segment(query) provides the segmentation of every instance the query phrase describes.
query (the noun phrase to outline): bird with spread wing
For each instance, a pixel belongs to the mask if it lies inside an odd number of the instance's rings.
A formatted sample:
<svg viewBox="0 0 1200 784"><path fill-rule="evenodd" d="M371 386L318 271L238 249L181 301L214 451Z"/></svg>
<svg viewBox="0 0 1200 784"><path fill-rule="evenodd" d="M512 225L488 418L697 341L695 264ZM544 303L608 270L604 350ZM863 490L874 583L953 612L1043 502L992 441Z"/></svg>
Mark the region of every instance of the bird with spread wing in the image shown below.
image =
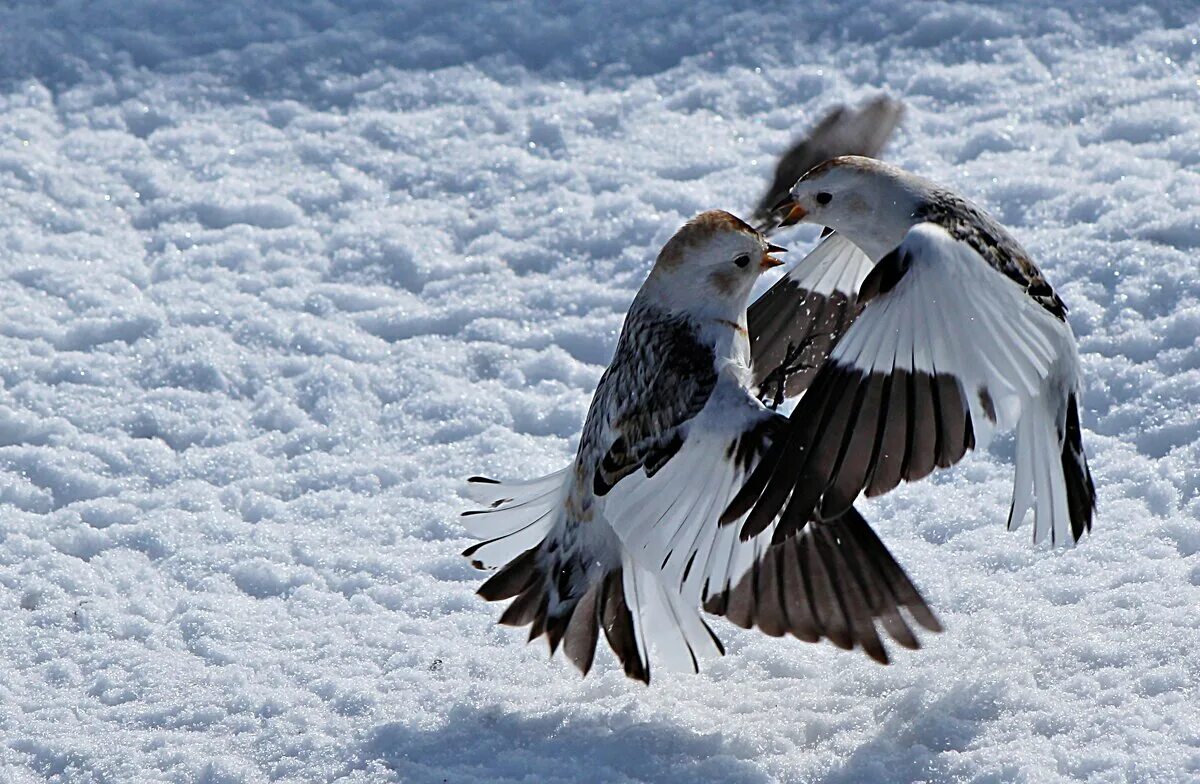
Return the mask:
<svg viewBox="0 0 1200 784"><path fill-rule="evenodd" d="M785 535L815 518L836 517L862 493L874 496L958 462L968 450L986 445L995 432L1016 429L1016 473L1008 526L1019 526L1031 508L1034 513L1033 541L1070 546L1091 528L1095 505L1094 485L1083 449L1079 410L1082 380L1075 338L1066 318L1067 307L1018 241L982 209L948 189L871 157L841 156L816 166L798 181L776 210L784 226L807 220L834 230L821 244L852 243L868 271L854 290L859 312L816 372L790 417L787 434L777 440L722 517L723 525L741 521L741 535L749 539L770 526Z"/></svg>
<svg viewBox="0 0 1200 784"><path fill-rule="evenodd" d="M1018 467L1011 523L1035 506L1035 536L1061 541L1090 525L1095 496L1080 442L1078 362L1063 305L1014 239L970 202L872 159L839 153L876 154L900 118L900 104L884 98L856 110L838 109L784 156L757 214L761 232L722 211L699 215L666 244L631 308L613 359L596 390L573 466L532 482L504 484L476 477L467 492L488 507L465 514L464 524L484 541L464 552L481 568L499 568L479 591L489 600L513 599L500 623L531 627L530 639L544 635L586 674L601 630L630 676L649 682L651 645L665 663L697 671L700 658L723 650L696 608L772 634L859 648L883 663L889 660L876 624L905 648L920 646L910 622L938 632L941 626L905 573L852 505L861 492L874 495L953 463L997 428L1018 427ZM818 247L746 310L746 299L760 271L776 264L766 232L806 219L828 227ZM797 172L806 172L775 207L780 183ZM785 398L798 398L790 418L774 411Z"/></svg>
<svg viewBox="0 0 1200 784"><path fill-rule="evenodd" d="M530 627L530 639L545 635L553 652L560 647L586 675L601 632L631 677L649 682L651 645L667 665L697 671L700 659L724 650L699 613L701 605L742 625L812 641L826 638L845 648L860 646L879 662L889 660L875 623L902 646L919 647L911 621L936 632L941 626L909 579L855 509L780 538L770 525L748 540L716 520L787 426L787 418L773 410L780 398L803 391L807 362L820 362L853 314L854 291L869 268L848 243L825 243L746 311L749 292L762 271L778 264L764 235L728 213L713 211L694 218L665 245L631 307L612 361L597 387L572 465L547 477L510 484L475 476L465 492L485 507L463 514L463 526L483 540L463 553L479 568L497 570L478 592L488 600L512 599L499 622ZM877 153L900 117L899 103L880 98L857 110L839 108L782 156L776 180L808 169L837 152ZM778 188L773 185L761 203L774 204Z"/></svg>

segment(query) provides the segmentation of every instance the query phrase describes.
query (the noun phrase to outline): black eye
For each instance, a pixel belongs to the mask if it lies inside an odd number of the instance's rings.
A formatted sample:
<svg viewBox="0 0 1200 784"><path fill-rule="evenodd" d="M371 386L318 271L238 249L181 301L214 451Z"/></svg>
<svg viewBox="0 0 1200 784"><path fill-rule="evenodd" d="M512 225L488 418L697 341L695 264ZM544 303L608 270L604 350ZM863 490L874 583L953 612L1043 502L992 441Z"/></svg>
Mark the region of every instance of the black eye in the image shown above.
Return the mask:
<svg viewBox="0 0 1200 784"><path fill-rule="evenodd" d="M745 268L749 264L750 260L750 256L747 254L743 254L738 256L733 260L734 264L741 268Z"/></svg>
<svg viewBox="0 0 1200 784"><path fill-rule="evenodd" d="M825 192L818 192L815 197L818 204L822 205L826 205L831 202L832 198L832 194Z"/></svg>

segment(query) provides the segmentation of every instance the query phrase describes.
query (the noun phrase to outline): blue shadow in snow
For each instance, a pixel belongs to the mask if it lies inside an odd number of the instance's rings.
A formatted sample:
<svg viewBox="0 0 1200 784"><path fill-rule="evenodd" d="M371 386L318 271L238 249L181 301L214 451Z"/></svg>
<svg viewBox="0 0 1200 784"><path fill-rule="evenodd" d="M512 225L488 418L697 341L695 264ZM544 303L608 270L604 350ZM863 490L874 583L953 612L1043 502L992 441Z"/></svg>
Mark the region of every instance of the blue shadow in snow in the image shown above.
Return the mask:
<svg viewBox="0 0 1200 784"><path fill-rule="evenodd" d="M560 712L538 717L515 715L491 707L476 711L460 708L451 711L445 724L434 730L415 729L398 721L377 726L361 748L360 766L379 761L397 773L397 780L409 782L446 782L454 784L521 782L586 784L590 782L673 782L727 784L761 784L772 780L768 775L728 751L719 735L703 735L665 724L612 722L597 718L572 717Z"/></svg>

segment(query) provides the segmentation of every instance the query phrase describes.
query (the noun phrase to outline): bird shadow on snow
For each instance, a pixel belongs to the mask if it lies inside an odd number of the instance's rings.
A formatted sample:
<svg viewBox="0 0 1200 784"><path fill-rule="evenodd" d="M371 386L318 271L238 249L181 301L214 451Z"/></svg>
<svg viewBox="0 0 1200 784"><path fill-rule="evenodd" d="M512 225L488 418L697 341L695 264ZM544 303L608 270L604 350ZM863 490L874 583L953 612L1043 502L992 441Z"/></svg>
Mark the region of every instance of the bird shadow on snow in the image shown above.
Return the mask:
<svg viewBox="0 0 1200 784"><path fill-rule="evenodd" d="M948 781L955 777L950 764L972 745L988 723L1000 716L1001 686L965 681L952 686L943 696L927 701L922 699L923 691L916 686L896 705L890 716L882 721L872 739L860 745L820 779L823 784L909 784L916 781Z"/></svg>
<svg viewBox="0 0 1200 784"><path fill-rule="evenodd" d="M397 780L469 784L473 782L723 782L733 784L757 784L776 780L765 768L739 757L718 733L702 734L661 722L630 723L610 715L586 717L570 716L561 711L539 716L522 716L494 708L475 709L454 708L439 728L417 728L399 721L377 725L364 741L357 761L360 768L379 763L395 772ZM884 784L947 780L955 774L950 765L970 748L985 726L1000 715L1001 688L972 681L953 685L943 696L929 700L922 689L913 688L877 726L874 735L820 776L821 784ZM800 756L813 750L800 741L793 752Z"/></svg>
<svg viewBox="0 0 1200 784"><path fill-rule="evenodd" d="M561 711L534 717L517 715L495 708L456 708L450 712L444 725L433 729L416 728L397 721L377 726L363 744L359 761L363 767L379 762L396 772L398 780L468 784L472 782L604 782L614 781L693 782L726 782L732 784L757 784L773 780L767 774L727 750L719 735L695 733L677 726L651 722L633 724L607 715L594 717L569 716Z"/></svg>

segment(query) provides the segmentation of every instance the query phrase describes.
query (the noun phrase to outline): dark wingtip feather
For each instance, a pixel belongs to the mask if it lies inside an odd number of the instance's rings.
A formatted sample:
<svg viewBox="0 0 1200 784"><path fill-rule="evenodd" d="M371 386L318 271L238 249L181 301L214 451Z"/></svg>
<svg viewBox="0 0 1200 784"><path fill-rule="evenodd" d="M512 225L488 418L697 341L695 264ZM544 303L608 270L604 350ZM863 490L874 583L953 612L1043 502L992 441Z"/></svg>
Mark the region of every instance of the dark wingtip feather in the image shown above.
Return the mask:
<svg viewBox="0 0 1200 784"><path fill-rule="evenodd" d="M602 589L600 613L603 630L610 646L622 664L626 675L647 685L650 683L650 668L648 662L644 661L637 644L634 622L626 601L623 585L623 570L617 568L605 577Z"/></svg>
<svg viewBox="0 0 1200 784"><path fill-rule="evenodd" d="M545 592L543 587L539 602L533 616L527 641L531 641L542 635L546 632L547 614L549 603L549 594Z"/></svg>
<svg viewBox="0 0 1200 784"><path fill-rule="evenodd" d="M798 534L771 545L762 559L736 584L705 598L704 609L744 628L756 627L770 635L785 632L811 643L825 638L843 649L859 647L874 660L886 665L891 659L876 628L877 619L888 636L905 648L920 648L920 643L901 615L901 609L931 633L943 628L907 575L857 511L850 507L838 519L809 523Z"/></svg>
<svg viewBox="0 0 1200 784"><path fill-rule="evenodd" d="M467 479L467 482L472 483L500 484L501 483L497 480L481 476L472 476Z"/></svg>
<svg viewBox="0 0 1200 784"><path fill-rule="evenodd" d="M905 605L904 608L914 620L927 630L931 632L940 633L944 631L944 627L939 618L933 613L932 609L926 606L923 602L918 605Z"/></svg>
<svg viewBox="0 0 1200 784"><path fill-rule="evenodd" d="M566 632L572 617L574 610L571 612L547 618L545 624L545 632L548 642L551 655L555 653Z"/></svg>
<svg viewBox="0 0 1200 784"><path fill-rule="evenodd" d="M1067 412L1061 457L1061 461L1066 487L1073 539L1078 542L1085 531L1090 533L1096 504L1095 489L1082 444L1082 437L1076 398L1073 393L1068 399Z"/></svg>
<svg viewBox="0 0 1200 784"><path fill-rule="evenodd" d="M498 619L498 624L516 627L529 626L528 641L546 636L551 657L561 645L565 654L585 677L593 665L600 629L622 665L627 676L648 685L650 681L650 666L638 644L633 616L625 597L621 568L610 572L601 580L592 583L577 601L568 598L568 587L557 585L548 578L548 573L562 573L555 565L539 565L541 543L518 556L501 568L478 589L477 594L490 601L513 598ZM553 614L549 613L551 590L556 590L560 600ZM720 651L725 652L717 639L713 636Z"/></svg>
<svg viewBox="0 0 1200 784"><path fill-rule="evenodd" d="M543 583L535 583L530 585L520 594L514 600L504 611L498 620L499 625L519 627L534 623L537 616L539 607L545 595Z"/></svg>
<svg viewBox="0 0 1200 784"><path fill-rule="evenodd" d="M593 584L576 605L571 619L567 627L563 642L564 652L581 673L585 678L592 666L598 639L600 620L597 598L600 590L600 584Z"/></svg>

